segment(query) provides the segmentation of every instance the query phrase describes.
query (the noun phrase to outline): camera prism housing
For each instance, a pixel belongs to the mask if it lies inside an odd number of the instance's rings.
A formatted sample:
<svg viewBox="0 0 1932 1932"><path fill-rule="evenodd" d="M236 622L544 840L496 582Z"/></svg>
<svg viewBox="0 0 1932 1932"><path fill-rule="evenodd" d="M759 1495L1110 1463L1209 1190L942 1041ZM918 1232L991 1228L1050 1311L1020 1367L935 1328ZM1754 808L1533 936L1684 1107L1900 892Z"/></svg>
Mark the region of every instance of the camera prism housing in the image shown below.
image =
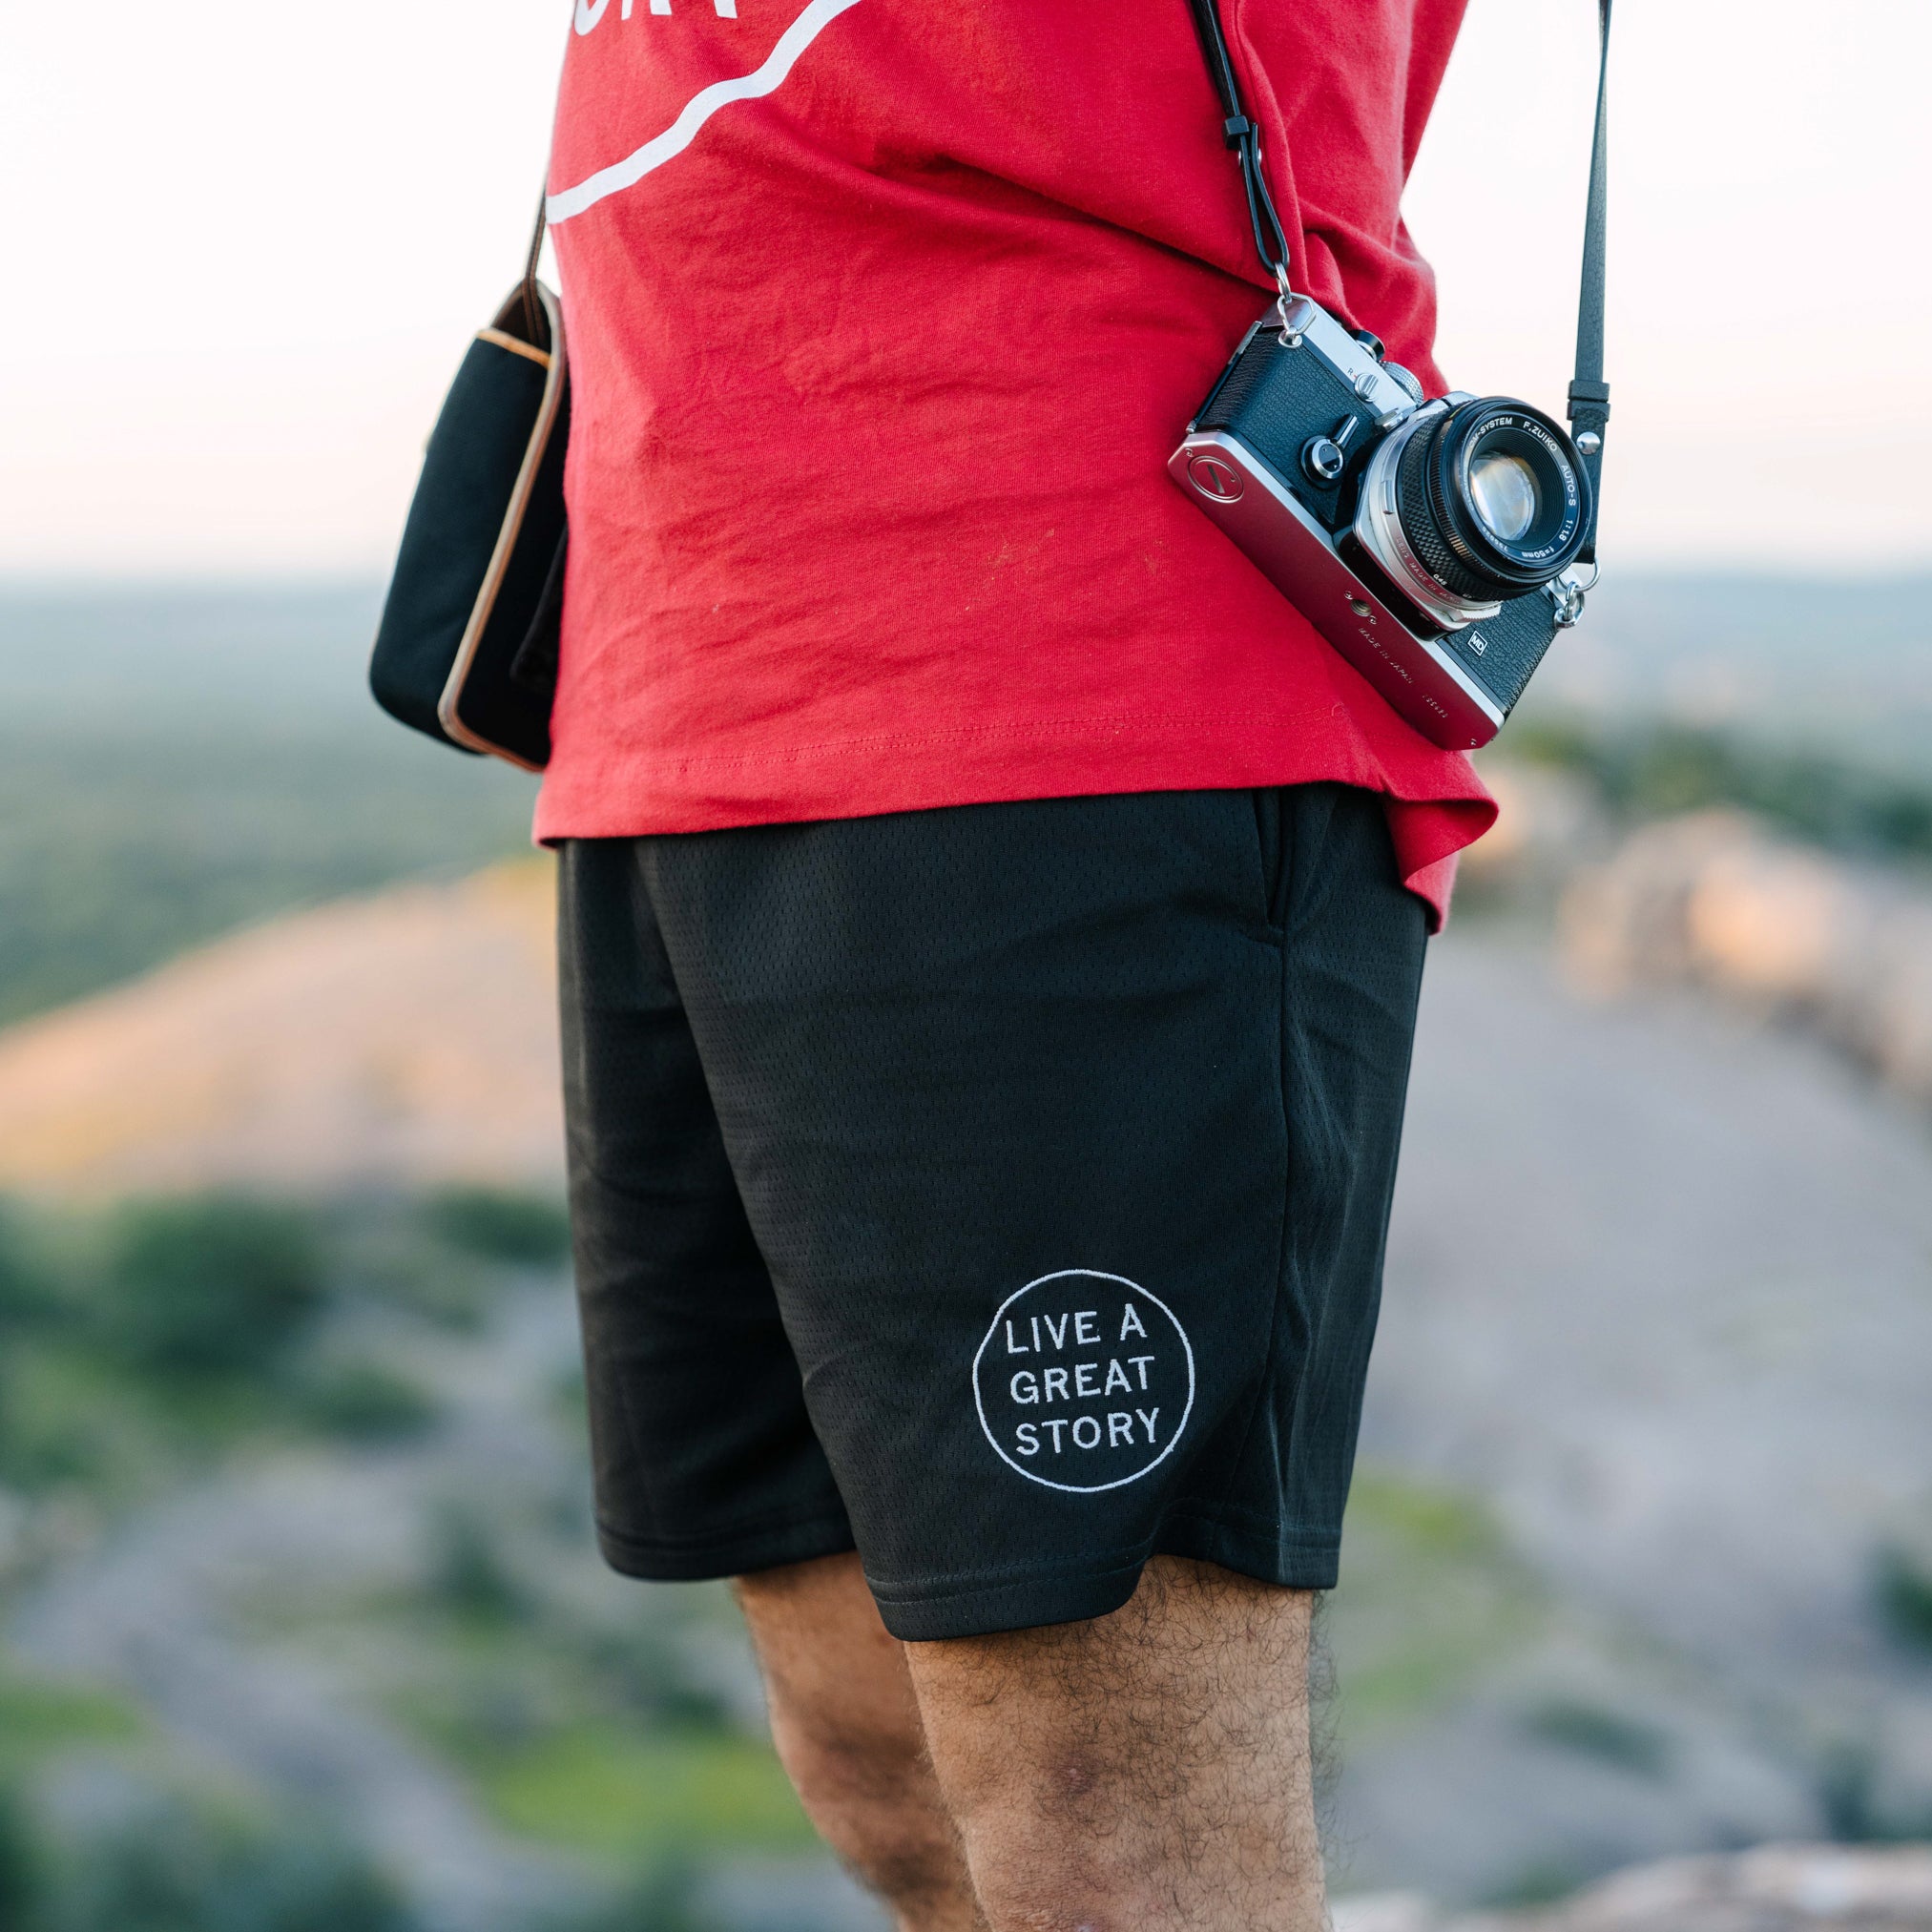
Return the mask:
<svg viewBox="0 0 1932 1932"><path fill-rule="evenodd" d="M1466 751L1489 742L1507 717L1556 634L1580 615L1583 591L1570 569L1589 537L1592 505L1589 475L1567 433L1547 416L1512 399L1452 394L1428 402L1413 375L1386 362L1374 336L1352 333L1310 298L1296 296L1247 332L1169 463L1170 475L1403 717L1438 746Z"/></svg>

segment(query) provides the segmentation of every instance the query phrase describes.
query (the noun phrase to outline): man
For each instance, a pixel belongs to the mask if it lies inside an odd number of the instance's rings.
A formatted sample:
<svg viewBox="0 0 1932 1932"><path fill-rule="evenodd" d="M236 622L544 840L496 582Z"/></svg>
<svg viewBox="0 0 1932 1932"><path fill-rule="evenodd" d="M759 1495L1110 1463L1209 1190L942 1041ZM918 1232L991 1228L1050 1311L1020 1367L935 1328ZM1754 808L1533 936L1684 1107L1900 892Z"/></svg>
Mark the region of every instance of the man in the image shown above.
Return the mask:
<svg viewBox="0 0 1932 1932"><path fill-rule="evenodd" d="M570 1152L603 1549L639 1577L737 1577L785 1764L820 1830L909 1928L1318 1927L1324 1914L1308 1770L1305 1670L1310 1594L1332 1584L1381 1269L1424 936L1492 809L1466 764L1409 731L1165 477L1166 455L1266 294L1188 7L1050 1L577 0L550 186L574 383L563 665L538 833L558 844ZM1457 28L1462 0L1223 0L1223 18L1293 249L1297 281L1431 384L1432 286L1400 221L1399 195Z"/></svg>

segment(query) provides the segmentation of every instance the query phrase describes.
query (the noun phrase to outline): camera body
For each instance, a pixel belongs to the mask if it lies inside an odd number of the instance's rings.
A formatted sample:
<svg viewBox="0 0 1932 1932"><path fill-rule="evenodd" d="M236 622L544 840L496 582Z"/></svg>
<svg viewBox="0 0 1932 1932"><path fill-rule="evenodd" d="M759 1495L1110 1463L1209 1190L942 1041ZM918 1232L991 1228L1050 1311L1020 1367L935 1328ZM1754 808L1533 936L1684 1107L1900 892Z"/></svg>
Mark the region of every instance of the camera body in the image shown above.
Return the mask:
<svg viewBox="0 0 1932 1932"><path fill-rule="evenodd" d="M1548 417L1511 399L1453 394L1429 402L1413 375L1386 362L1374 336L1354 333L1309 298L1295 295L1247 332L1168 464L1171 476L1411 724L1443 748L1471 750L1494 737L1557 634L1580 615L1583 591L1569 568L1589 538L1592 507L1589 479L1567 433Z"/></svg>

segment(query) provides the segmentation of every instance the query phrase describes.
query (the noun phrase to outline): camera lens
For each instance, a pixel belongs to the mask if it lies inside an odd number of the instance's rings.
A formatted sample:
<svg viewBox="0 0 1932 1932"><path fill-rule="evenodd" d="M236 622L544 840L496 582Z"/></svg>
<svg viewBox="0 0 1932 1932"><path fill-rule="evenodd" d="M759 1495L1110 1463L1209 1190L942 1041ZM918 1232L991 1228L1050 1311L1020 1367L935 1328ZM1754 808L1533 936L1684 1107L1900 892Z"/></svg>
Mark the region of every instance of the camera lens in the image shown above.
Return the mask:
<svg viewBox="0 0 1932 1932"><path fill-rule="evenodd" d="M1555 578L1573 562L1588 531L1589 480L1565 431L1541 413L1509 398L1473 400L1444 413L1408 440L1396 465L1397 513L1407 544L1431 576L1456 598L1486 602L1521 595Z"/></svg>
<svg viewBox="0 0 1932 1932"><path fill-rule="evenodd" d="M1469 492L1476 513L1490 535L1505 543L1519 541L1534 522L1538 499L1534 471L1517 456L1492 451L1470 464Z"/></svg>
<svg viewBox="0 0 1932 1932"><path fill-rule="evenodd" d="M1498 606L1554 580L1574 562L1589 530L1591 503L1589 479L1569 439L1551 419L1510 398L1430 403L1401 423L1375 448L1361 478L1353 533L1368 554L1426 621L1451 630L1494 614Z"/></svg>

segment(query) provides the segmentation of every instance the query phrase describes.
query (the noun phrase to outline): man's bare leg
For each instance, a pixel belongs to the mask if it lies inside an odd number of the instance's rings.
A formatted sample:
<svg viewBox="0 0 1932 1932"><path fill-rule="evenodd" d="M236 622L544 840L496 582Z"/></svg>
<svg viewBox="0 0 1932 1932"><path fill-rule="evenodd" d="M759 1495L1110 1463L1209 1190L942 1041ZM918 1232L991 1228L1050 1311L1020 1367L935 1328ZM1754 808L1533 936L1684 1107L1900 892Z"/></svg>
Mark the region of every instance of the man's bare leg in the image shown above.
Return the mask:
<svg viewBox="0 0 1932 1932"><path fill-rule="evenodd" d="M903 1646L885 1631L853 1554L742 1577L735 1585L765 1675L777 1751L814 1824L841 1859L888 1902L903 1932L969 1932L980 1926L961 1851L929 1763Z"/></svg>
<svg viewBox="0 0 1932 1932"><path fill-rule="evenodd" d="M991 1932L1320 1932L1325 1898L1312 1797L1307 1693L1310 1594L1266 1587L1207 1564L1155 1557L1128 1607L1103 1619L987 1637L912 1644L905 1651L939 1785L963 1839L974 1890Z"/></svg>

